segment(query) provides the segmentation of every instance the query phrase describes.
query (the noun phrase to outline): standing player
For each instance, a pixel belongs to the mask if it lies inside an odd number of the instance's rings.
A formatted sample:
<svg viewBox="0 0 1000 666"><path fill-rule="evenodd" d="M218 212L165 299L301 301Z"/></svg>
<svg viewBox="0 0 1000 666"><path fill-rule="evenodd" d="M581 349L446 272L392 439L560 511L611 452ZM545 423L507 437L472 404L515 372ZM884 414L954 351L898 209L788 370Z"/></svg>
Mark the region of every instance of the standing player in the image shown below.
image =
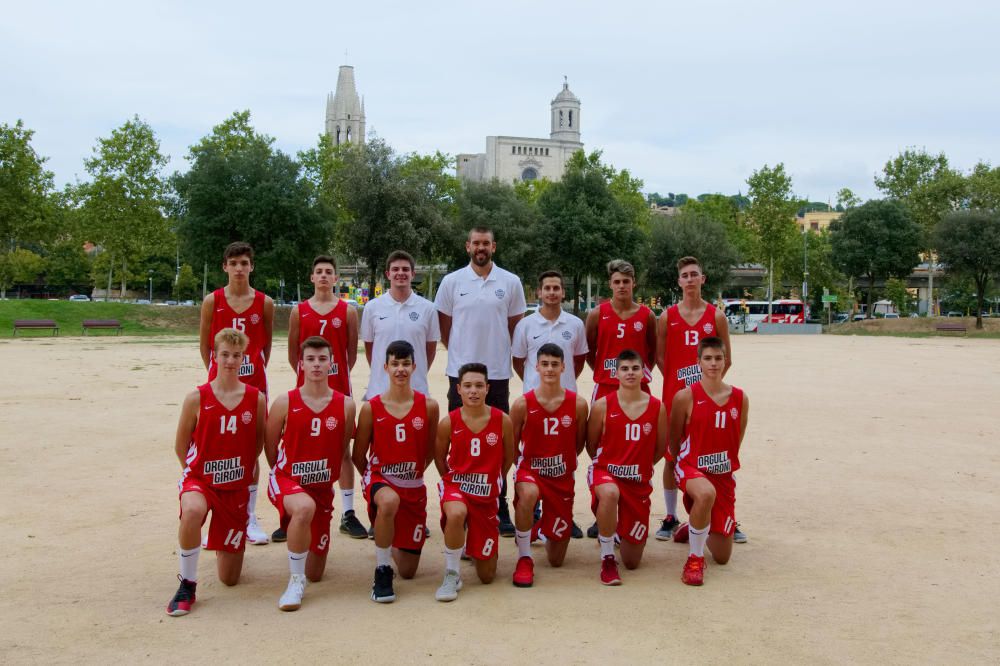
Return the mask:
<svg viewBox="0 0 1000 666"><path fill-rule="evenodd" d="M471 264L443 277L434 303L439 314L441 338L448 351L447 374L449 378L448 406L451 412L463 404L458 389L458 370L469 363L485 363L490 377L485 403L509 413L509 379L511 375L511 339L516 325L523 316L526 309L523 287L518 277L494 264L492 258L497 248L493 233L489 228L477 227L470 231L465 245ZM499 514L501 535L514 536L514 527L510 520L506 497L506 483L504 479L500 495Z"/></svg>
<svg viewBox="0 0 1000 666"><path fill-rule="evenodd" d="M606 264L612 298L589 312L586 322L586 332L589 351L587 360L592 369L595 385L592 402L615 391L618 386L615 363L618 354L627 348L639 352L643 365L642 390L649 393L649 385L656 352L656 317L649 308L634 301L633 296L636 283L634 267L627 261L616 259ZM588 537L597 538L598 530L596 523L587 530Z"/></svg>
<svg viewBox="0 0 1000 666"><path fill-rule="evenodd" d="M736 522L735 513L735 481L732 474L740 467L739 450L748 423L749 399L741 389L725 384L722 379L728 365L724 340L717 337L707 337L698 344L698 358L702 376L701 381L679 391L674 399L670 419L670 448L677 461L675 473L689 516L687 535L690 552L682 573L682 581L689 585L702 585L705 567L704 548L706 543L717 564L726 564L730 559ZM679 529L674 538L680 540Z"/></svg>
<svg viewBox="0 0 1000 666"><path fill-rule="evenodd" d="M498 501L501 484L513 461L513 435L510 417L497 408L488 406L485 401L489 389L487 367L479 363L470 363L459 368L457 375L462 405L441 420L436 436L435 463L440 476L441 521L444 532L446 565L443 581L435 596L438 601L451 601L456 599L462 583L459 571L459 561L464 547L466 554L476 561L477 575L483 583L491 583L496 574L499 532Z"/></svg>
<svg viewBox="0 0 1000 666"><path fill-rule="evenodd" d="M438 319L434 304L414 292L412 288L415 266L412 255L398 249L388 256L385 274L391 285L386 293L367 303L362 314L361 333L366 355L371 371L369 382L365 395L367 401L389 389L391 382L383 362L388 344L398 340L409 342L414 348L414 357L410 360L413 373L410 379L413 389L425 395L429 395L428 372L435 358L437 343L441 339Z"/></svg>
<svg viewBox="0 0 1000 666"><path fill-rule="evenodd" d="M667 407L668 418L674 395L682 389L699 381L701 377L697 354L699 341L707 337L716 336L721 338L726 348L726 371L731 366L731 351L727 319L725 313L703 299L702 288L706 279L699 262L695 257L686 256L677 262L678 284L683 294L681 302L671 306L661 314L657 323L657 364L663 377L663 404ZM666 515L655 536L659 540L668 540L678 526L676 492L672 457L667 455L663 471L663 480Z"/></svg>
<svg viewBox="0 0 1000 666"><path fill-rule="evenodd" d="M225 248L222 267L228 278L227 285L206 296L203 302L200 315L200 353L210 381L214 379L218 371L213 352L213 343L218 332L229 326L246 334L249 340L239 372L240 380L257 388L267 397L266 367L270 357L273 329L274 304L271 298L249 286L249 277L253 270L254 251L246 242L233 242ZM260 545L268 543L268 536L258 525L255 509L260 468L255 465L252 471L252 480L248 505L249 523L246 534L247 542Z"/></svg>
<svg viewBox="0 0 1000 666"><path fill-rule="evenodd" d="M304 384L275 399L268 416L265 453L270 466L269 497L279 511L281 526L287 533L290 579L286 590L279 600L279 609L293 612L300 607L307 580L317 582L322 579L329 550L330 526L333 508L333 483L337 481L344 452L353 434L355 411L354 401L329 386L328 379L332 357L330 343L322 337L312 335L300 347L300 368L304 377Z"/></svg>
<svg viewBox="0 0 1000 666"><path fill-rule="evenodd" d="M621 585L621 580L614 554L615 535L620 538L622 562L629 569L635 569L640 564L648 530L652 473L654 464L664 455L667 438L667 414L659 400L640 389L645 369L640 355L632 350L623 350L617 358L619 389L594 402L588 422L587 447L593 461L589 476L593 508L597 518L602 561L600 579L604 585Z"/></svg>
<svg viewBox="0 0 1000 666"><path fill-rule="evenodd" d="M236 329L224 329L215 334L212 358L217 373L213 379L187 395L183 404L175 438L175 451L183 472L179 485L180 521L178 532L180 568L180 586L166 608L170 616L186 615L196 601L197 565L201 549L201 527L210 511L212 516L208 532L207 548L217 551L218 578L228 587L237 584L241 573L249 515L247 509L252 471L263 445L266 399L261 391L240 381L239 372L245 361L248 337Z"/></svg>
<svg viewBox="0 0 1000 666"><path fill-rule="evenodd" d="M297 386L303 386L304 376L299 361L299 351L304 340L312 336L321 336L330 343L332 351L332 363L328 378L330 387L344 395L351 396L350 373L357 359L358 323L357 311L336 295L333 290L337 280L335 259L322 254L314 259L310 279L315 288L311 298L293 307L290 313L288 339L288 361L297 374ZM350 458L349 450L345 449L339 475L342 505L340 532L355 538L367 538L368 532L356 517L354 506L354 470ZM277 540L284 540L284 535L278 531L272 536Z"/></svg>
<svg viewBox="0 0 1000 666"><path fill-rule="evenodd" d="M374 530L376 565L371 598L376 602L387 603L396 600L392 582L394 575L391 563L394 558L402 578L411 579L415 575L426 536L427 496L423 476L433 457L439 415L437 403L411 387L411 378L416 372L414 348L408 341L399 340L389 343L384 353L384 369L390 381L388 389L362 405L353 452L353 463L363 475L363 491Z"/></svg>
<svg viewBox="0 0 1000 666"><path fill-rule="evenodd" d="M515 537L519 556L513 578L514 586L529 587L533 584L534 565L530 550L534 506L541 499L543 511L538 525L540 534L546 538L546 549L549 562L553 567L561 566L565 558L573 523L574 477L578 455L584 449L588 408L586 400L561 384L565 368L562 347L553 343L546 343L537 350L536 372L541 384L515 400L511 412L514 442L521 442L515 477Z"/></svg>

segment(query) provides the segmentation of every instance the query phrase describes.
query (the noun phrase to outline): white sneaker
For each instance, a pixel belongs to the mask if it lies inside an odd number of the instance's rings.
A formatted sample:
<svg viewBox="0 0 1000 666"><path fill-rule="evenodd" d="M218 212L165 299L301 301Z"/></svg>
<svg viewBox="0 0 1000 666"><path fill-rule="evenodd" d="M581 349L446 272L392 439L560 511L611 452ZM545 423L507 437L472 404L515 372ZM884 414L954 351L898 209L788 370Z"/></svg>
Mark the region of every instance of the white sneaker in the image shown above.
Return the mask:
<svg viewBox="0 0 1000 666"><path fill-rule="evenodd" d="M452 601L458 598L458 592L462 587L462 581L459 572L452 570L446 570L442 584L437 590L435 596L436 600L444 602Z"/></svg>
<svg viewBox="0 0 1000 666"><path fill-rule="evenodd" d="M283 611L294 611L300 608L305 588L308 582L304 574L292 574L285 592L281 597L279 601L279 609Z"/></svg>
<svg viewBox="0 0 1000 666"><path fill-rule="evenodd" d="M257 523L256 519L252 519L247 526L247 542L253 545L265 545L269 543L269 536Z"/></svg>

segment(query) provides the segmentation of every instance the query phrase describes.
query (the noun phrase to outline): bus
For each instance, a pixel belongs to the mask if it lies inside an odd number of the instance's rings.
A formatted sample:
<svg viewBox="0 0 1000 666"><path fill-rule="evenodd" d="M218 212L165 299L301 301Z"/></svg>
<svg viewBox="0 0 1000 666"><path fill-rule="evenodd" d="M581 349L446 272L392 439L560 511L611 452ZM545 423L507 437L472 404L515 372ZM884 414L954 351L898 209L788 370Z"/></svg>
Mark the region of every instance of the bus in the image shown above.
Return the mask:
<svg viewBox="0 0 1000 666"><path fill-rule="evenodd" d="M801 324L805 322L804 305L800 299L778 299L771 302L771 317L768 321L768 302L737 299L724 299L725 314L729 322L731 328L742 328L747 332L755 332L760 322L779 324Z"/></svg>

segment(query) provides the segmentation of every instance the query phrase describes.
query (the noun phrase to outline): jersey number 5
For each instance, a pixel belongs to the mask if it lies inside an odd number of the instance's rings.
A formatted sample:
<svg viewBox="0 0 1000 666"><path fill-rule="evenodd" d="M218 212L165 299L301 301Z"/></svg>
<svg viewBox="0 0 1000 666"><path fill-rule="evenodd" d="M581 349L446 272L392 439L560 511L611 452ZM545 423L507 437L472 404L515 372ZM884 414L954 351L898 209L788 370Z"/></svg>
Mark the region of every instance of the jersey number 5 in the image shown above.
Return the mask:
<svg viewBox="0 0 1000 666"><path fill-rule="evenodd" d="M617 338L620 339L624 338L626 325L625 323L618 323L617 326Z"/></svg>

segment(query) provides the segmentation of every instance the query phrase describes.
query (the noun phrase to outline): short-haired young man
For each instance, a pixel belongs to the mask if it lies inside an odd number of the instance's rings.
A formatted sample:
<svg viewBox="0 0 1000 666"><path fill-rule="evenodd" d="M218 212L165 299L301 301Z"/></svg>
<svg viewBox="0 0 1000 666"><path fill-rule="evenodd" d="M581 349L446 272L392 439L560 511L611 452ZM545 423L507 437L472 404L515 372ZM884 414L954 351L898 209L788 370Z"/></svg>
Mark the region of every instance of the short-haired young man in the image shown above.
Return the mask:
<svg viewBox="0 0 1000 666"><path fill-rule="evenodd" d="M299 362L299 350L303 342L311 336L321 336L329 342L332 352L332 362L328 379L330 387L347 396L352 396L350 373L357 359L358 325L358 312L333 292L337 281L337 269L335 260L332 256L320 255L313 260L310 280L314 286L314 293L312 297L292 307L289 319L288 346L288 361L297 374L297 386L303 386L304 378ZM338 481L341 490L342 512L340 532L359 539L368 537L368 531L357 518L354 508L354 472L349 453L345 448ZM282 540L284 536L279 530L272 536L277 540Z"/></svg>
<svg viewBox="0 0 1000 666"><path fill-rule="evenodd" d="M386 390L361 406L353 453L354 464L363 476L363 491L374 530L376 566L371 597L374 602L387 603L395 600L392 563L394 559L402 578L411 579L416 573L426 536L427 494L423 474L433 459L439 413L437 403L411 387L411 377L416 373L414 348L408 341L398 340L389 343L384 352L384 370L390 382Z"/></svg>
<svg viewBox="0 0 1000 666"><path fill-rule="evenodd" d="M681 390L675 395L670 418L670 448L676 460L675 473L678 485L684 494L685 507L689 515L688 530L678 529L674 536L677 541L688 540L690 552L682 573L682 581L689 585L703 585L705 565L704 550L706 543L716 563L725 564L730 559L736 522L735 511L735 481L732 474L740 467L739 452L748 421L749 399L741 389L725 384L722 379L726 368L726 344L718 336L701 339L698 348L701 381Z"/></svg>
<svg viewBox="0 0 1000 666"><path fill-rule="evenodd" d="M537 525L539 533L545 537L548 560L553 567L562 566L572 532L573 518L574 478L578 457L585 444L588 405L585 399L562 385L565 367L563 350L558 344L546 343L537 350L535 368L540 384L515 400L511 412L514 442L520 444L515 473L515 538L518 551L518 559L513 578L514 586L531 587L534 577L534 564L530 549L534 507L541 499L542 513Z"/></svg>
<svg viewBox="0 0 1000 666"><path fill-rule="evenodd" d="M657 321L657 364L663 377L663 388L662 399L669 415L674 395L682 389L700 381L701 375L697 355L699 341L707 337L716 336L721 338L726 348L726 370L731 364L731 351L727 319L725 313L703 299L702 290L706 277L699 261L695 257L687 256L677 261L678 285L682 292L682 300L664 311ZM668 540L680 523L677 518L676 486L674 478L674 460L668 454L663 471L664 500L666 507L666 515L655 536L660 540Z"/></svg>
<svg viewBox="0 0 1000 666"><path fill-rule="evenodd" d="M240 380L257 388L267 396L267 381L265 368L269 361L272 343L274 308L273 300L250 286L249 278L254 269L254 251L246 242L233 242L224 249L222 269L227 275L227 285L205 296L200 313L200 354L211 382L219 371L213 353L215 336L224 328L232 328L243 332L249 339L239 371ZM254 465L248 505L249 524L246 533L246 540L257 545L268 544L268 535L257 525L256 508L259 467Z"/></svg>
<svg viewBox="0 0 1000 666"><path fill-rule="evenodd" d="M267 398L256 388L240 381L239 372L243 364L248 342L247 336L238 330L228 328L218 331L214 338L212 359L216 369L215 378L185 396L175 436L175 453L183 470L179 484L180 520L178 534L181 584L166 609L170 616L186 615L196 601L197 566L201 548L201 529L210 511L212 515L208 530L207 549L217 550L217 567L219 578L226 586L236 585L241 574L249 515L247 509L252 472L263 445Z"/></svg>
<svg viewBox="0 0 1000 666"><path fill-rule="evenodd" d="M475 561L478 578L484 583L491 583L496 574L499 540L498 502L501 484L513 461L513 435L510 417L497 408L488 406L485 401L489 389L487 368L483 363L469 363L458 369L457 376L462 405L443 418L436 433L435 464L440 475L439 490L445 545L445 571L443 581L435 596L438 601L453 601L462 587L459 564L463 549Z"/></svg>
<svg viewBox="0 0 1000 666"><path fill-rule="evenodd" d="M667 416L661 402L641 389L644 367L642 358L637 352L627 349L618 354L617 361L618 389L595 402L588 420L587 448L593 460L589 475L593 509L597 518L602 562L600 578L604 585L620 585L621 581L614 553L615 536L619 536L623 564L630 570L640 565L648 530L653 465L663 456L667 438Z"/></svg>
<svg viewBox="0 0 1000 666"><path fill-rule="evenodd" d="M279 601L279 609L292 612L300 607L307 581L317 582L322 579L330 546L330 526L333 508L333 483L337 481L344 449L348 447L354 428L355 406L351 399L330 387L327 379L332 358L330 343L322 337L312 335L301 344L299 358L304 384L275 399L268 416L265 452L271 471L268 488L269 497L278 510L282 527L286 531L290 574L289 585Z"/></svg>

